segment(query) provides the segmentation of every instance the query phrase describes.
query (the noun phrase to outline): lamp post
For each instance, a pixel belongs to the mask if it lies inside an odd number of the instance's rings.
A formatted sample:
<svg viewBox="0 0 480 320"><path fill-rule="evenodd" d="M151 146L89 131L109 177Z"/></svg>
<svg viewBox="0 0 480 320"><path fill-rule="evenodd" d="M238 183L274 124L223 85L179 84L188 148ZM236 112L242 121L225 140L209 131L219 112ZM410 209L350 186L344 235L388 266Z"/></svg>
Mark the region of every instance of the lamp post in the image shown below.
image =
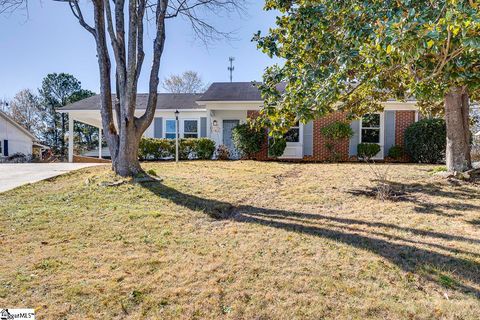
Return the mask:
<svg viewBox="0 0 480 320"><path fill-rule="evenodd" d="M177 110L175 111L176 129L176 133L175 140L176 138L175 147L175 160L177 164L179 160L179 111Z"/></svg>

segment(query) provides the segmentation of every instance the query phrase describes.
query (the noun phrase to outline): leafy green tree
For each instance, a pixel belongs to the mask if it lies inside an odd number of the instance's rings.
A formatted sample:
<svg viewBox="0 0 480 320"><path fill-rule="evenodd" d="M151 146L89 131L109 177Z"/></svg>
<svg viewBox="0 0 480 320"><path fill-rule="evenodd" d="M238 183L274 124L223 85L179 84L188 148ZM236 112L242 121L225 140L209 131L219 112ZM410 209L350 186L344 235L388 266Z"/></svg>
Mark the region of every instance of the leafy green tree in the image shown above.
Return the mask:
<svg viewBox="0 0 480 320"><path fill-rule="evenodd" d="M66 144L65 137L68 120L68 115L64 113L57 113L58 109L68 104L73 94L81 90L81 83L72 75L64 73L53 73L47 75L42 81L42 85L39 91L43 106L45 110L45 116L43 120L48 128L44 133L43 140L48 145L57 153L63 156L66 156Z"/></svg>
<svg viewBox="0 0 480 320"><path fill-rule="evenodd" d="M285 127L299 120L305 121L336 111L348 111L352 117L383 109L381 103L391 98L404 99L414 96L425 111L437 110L439 105L443 103L447 127L447 141L446 154L447 166L450 171L463 171L470 168L469 100L478 97L480 85L480 25L479 2L475 0L360 0L342 1L320 0L266 0L265 10L279 10L282 14L277 20L277 25L265 37L258 33L254 39L262 50L270 56L282 57L285 61L283 66L275 65L266 70L261 88L266 102L263 112L263 122L275 132L285 131ZM285 92L279 92L276 88L281 81L286 83Z"/></svg>

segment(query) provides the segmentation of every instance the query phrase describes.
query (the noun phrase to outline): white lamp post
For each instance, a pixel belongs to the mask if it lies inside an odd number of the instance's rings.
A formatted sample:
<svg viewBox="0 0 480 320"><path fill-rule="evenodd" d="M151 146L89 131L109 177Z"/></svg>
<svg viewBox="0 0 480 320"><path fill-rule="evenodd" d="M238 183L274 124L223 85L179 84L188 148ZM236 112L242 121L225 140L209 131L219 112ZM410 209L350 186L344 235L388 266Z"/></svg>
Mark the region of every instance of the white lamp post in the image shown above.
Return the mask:
<svg viewBox="0 0 480 320"><path fill-rule="evenodd" d="M175 159L176 163L178 163L179 159L179 111L177 110L175 111L176 127L176 141L175 148L176 146Z"/></svg>

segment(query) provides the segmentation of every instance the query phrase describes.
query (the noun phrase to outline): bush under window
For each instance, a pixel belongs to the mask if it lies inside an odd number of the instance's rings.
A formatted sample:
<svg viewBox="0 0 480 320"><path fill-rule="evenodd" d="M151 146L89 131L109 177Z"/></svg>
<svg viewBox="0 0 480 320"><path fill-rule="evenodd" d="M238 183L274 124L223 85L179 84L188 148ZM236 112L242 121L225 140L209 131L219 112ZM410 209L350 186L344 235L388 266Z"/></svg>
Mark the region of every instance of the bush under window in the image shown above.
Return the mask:
<svg viewBox="0 0 480 320"><path fill-rule="evenodd" d="M444 119L423 119L408 127L405 132L405 151L411 158L413 162L428 163L439 163L445 160L446 138L446 125Z"/></svg>
<svg viewBox="0 0 480 320"><path fill-rule="evenodd" d="M357 153L358 157L366 161L370 160L374 157L381 151L381 147L377 144L373 143L359 143L357 147Z"/></svg>
<svg viewBox="0 0 480 320"><path fill-rule="evenodd" d="M269 158L270 157L277 158L283 155L287 145L287 142L285 138L271 138L269 142L268 151Z"/></svg>
<svg viewBox="0 0 480 320"><path fill-rule="evenodd" d="M139 158L142 160L161 160L170 159L175 157L175 139L170 139L142 138L139 148ZM199 159L206 160L211 159L215 151L215 143L213 140L206 138L188 138L188 139L179 139L179 158L183 160L192 159Z"/></svg>

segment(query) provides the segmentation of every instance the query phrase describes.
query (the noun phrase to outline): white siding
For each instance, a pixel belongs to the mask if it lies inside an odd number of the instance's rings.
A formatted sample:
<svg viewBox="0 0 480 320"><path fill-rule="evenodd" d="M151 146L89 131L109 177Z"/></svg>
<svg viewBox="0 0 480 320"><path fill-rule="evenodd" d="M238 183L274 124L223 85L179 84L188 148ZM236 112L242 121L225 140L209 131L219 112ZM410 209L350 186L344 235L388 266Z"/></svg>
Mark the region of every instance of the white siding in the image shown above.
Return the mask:
<svg viewBox="0 0 480 320"><path fill-rule="evenodd" d="M179 110L179 120L187 119L198 120L198 131L200 135L200 117L206 117L207 113L205 110L193 111L183 111ZM174 111L160 111L156 110L155 117L162 117L163 121L167 119L175 119ZM144 137L150 138L154 138L154 120L152 123L147 129L144 134ZM165 132L165 128L163 128L164 133Z"/></svg>
<svg viewBox="0 0 480 320"><path fill-rule="evenodd" d="M223 144L223 120L238 120L242 123L246 123L247 119L247 110L211 110L211 117L210 124L207 123L207 128L207 132L210 132L210 138L215 141L217 146ZM217 126L213 126L215 119Z"/></svg>
<svg viewBox="0 0 480 320"><path fill-rule="evenodd" d="M2 116L0 116L0 140L2 147L2 152L0 155L3 156L4 145L4 140L8 140L8 147L9 155L16 153L22 153L26 155L32 155L32 147L33 141L31 137L29 136Z"/></svg>

